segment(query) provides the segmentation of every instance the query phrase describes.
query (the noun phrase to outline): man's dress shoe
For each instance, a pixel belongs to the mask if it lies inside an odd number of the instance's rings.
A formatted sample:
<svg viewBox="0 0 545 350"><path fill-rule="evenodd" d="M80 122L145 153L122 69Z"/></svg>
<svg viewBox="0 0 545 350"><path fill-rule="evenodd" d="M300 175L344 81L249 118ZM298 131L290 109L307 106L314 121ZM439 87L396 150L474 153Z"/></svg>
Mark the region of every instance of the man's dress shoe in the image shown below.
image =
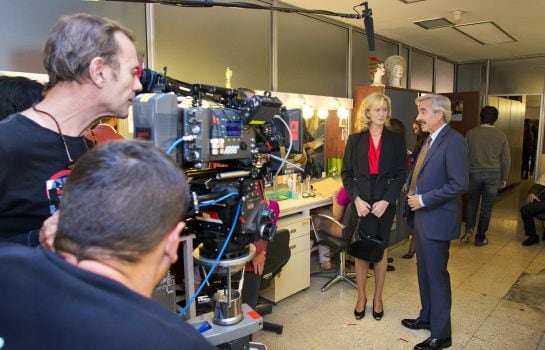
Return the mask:
<svg viewBox="0 0 545 350"><path fill-rule="evenodd" d="M529 246L540 243L539 242L539 238L537 235L534 235L530 236L524 241L522 243L523 246Z"/></svg>
<svg viewBox="0 0 545 350"><path fill-rule="evenodd" d="M452 341L451 337L441 339L433 338L430 337L424 341L416 345L415 344L414 350L436 350L450 348L452 345Z"/></svg>
<svg viewBox="0 0 545 350"><path fill-rule="evenodd" d="M401 322L402 325L410 329L416 330L425 329L430 330L431 328L430 324L428 323L423 322L420 318L415 318L417 319L403 319Z"/></svg>

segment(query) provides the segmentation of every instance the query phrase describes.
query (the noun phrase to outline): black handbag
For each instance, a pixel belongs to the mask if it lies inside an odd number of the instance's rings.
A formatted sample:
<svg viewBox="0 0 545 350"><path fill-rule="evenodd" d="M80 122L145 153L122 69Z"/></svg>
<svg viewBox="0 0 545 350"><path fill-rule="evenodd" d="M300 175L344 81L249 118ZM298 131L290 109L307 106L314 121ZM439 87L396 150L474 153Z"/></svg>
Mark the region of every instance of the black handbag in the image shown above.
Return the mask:
<svg viewBox="0 0 545 350"><path fill-rule="evenodd" d="M361 218L358 218L358 222L356 228L354 232L357 235L356 240L349 244L347 248L347 252L353 257L373 263L376 263L382 260L385 248L385 244L381 237L376 237L368 235L364 230L363 225L361 225Z"/></svg>

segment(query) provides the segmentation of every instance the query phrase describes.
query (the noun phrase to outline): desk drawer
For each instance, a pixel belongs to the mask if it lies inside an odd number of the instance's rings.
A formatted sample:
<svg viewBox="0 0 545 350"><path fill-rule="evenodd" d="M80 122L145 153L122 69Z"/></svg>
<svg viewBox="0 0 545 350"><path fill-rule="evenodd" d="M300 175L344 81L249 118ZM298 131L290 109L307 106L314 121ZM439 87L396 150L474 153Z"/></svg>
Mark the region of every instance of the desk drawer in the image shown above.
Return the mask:
<svg viewBox="0 0 545 350"><path fill-rule="evenodd" d="M278 222L278 229L288 229L290 233L290 239L292 239L303 236L309 236L310 230L310 221L309 217L298 214L282 218Z"/></svg>
<svg viewBox="0 0 545 350"><path fill-rule="evenodd" d="M290 237L289 247L290 247L291 254L292 256L302 251L309 250L310 248L310 240L308 235L303 235L305 236L294 237L296 238Z"/></svg>
<svg viewBox="0 0 545 350"><path fill-rule="evenodd" d="M285 298L309 287L310 285L310 250L306 250L293 255L293 251L289 261L282 269L280 273L276 276L269 287L260 292L261 296L273 302L277 302Z"/></svg>

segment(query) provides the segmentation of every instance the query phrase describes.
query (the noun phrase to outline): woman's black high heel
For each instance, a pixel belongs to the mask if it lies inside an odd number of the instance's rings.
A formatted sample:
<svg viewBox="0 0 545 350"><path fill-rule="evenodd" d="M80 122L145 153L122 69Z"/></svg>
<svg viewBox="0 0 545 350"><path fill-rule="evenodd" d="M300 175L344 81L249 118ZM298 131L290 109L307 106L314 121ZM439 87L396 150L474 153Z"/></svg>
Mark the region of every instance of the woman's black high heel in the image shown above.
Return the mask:
<svg viewBox="0 0 545 350"><path fill-rule="evenodd" d="M367 300L365 300L364 307L362 311L360 312L357 311L355 307L354 311L354 315L356 320L360 320L364 318L365 314L366 304Z"/></svg>
<svg viewBox="0 0 545 350"><path fill-rule="evenodd" d="M375 320L380 321L384 315L384 309L380 312L376 312L375 309L374 304L374 300L373 303L373 311L372 309L373 316Z"/></svg>

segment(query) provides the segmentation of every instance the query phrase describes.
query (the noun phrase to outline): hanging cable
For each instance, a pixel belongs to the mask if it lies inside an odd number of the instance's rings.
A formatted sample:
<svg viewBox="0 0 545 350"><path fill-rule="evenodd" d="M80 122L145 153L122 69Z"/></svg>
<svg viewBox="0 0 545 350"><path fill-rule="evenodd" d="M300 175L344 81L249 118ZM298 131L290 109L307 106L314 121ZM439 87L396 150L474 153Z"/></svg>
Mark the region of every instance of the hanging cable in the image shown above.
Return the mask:
<svg viewBox="0 0 545 350"><path fill-rule="evenodd" d="M278 175L286 162L288 157L289 157L292 147L293 143L291 130L290 129L288 125L284 120L284 119L277 115L275 115L274 118L280 120L287 130L288 131L289 139L289 146L285 156L282 161L278 169L275 174L275 176L279 176Z"/></svg>
<svg viewBox="0 0 545 350"><path fill-rule="evenodd" d="M293 7L288 7L268 6L243 2L215 2L211 0L148 0L148 2L181 7L222 7L237 8L254 9L274 11L289 13L312 14L354 19L361 19L362 15L358 13L355 9L356 13L339 13L327 10L311 9L305 9ZM355 6L356 7L363 6L363 3Z"/></svg>
<svg viewBox="0 0 545 350"><path fill-rule="evenodd" d="M220 251L211 268L201 283L201 284L197 290L194 294L186 304L183 309L179 312L178 317L182 317L186 313L188 309L195 299L200 293L208 281L218 264L231 238L235 228L238 222L242 205L242 201L240 201L238 205L232 225L223 245Z"/></svg>
<svg viewBox="0 0 545 350"><path fill-rule="evenodd" d="M177 146L184 141L189 142L189 141L193 141L197 138L193 135L188 135L181 137L176 140L167 148L166 153L168 156L176 147Z"/></svg>

